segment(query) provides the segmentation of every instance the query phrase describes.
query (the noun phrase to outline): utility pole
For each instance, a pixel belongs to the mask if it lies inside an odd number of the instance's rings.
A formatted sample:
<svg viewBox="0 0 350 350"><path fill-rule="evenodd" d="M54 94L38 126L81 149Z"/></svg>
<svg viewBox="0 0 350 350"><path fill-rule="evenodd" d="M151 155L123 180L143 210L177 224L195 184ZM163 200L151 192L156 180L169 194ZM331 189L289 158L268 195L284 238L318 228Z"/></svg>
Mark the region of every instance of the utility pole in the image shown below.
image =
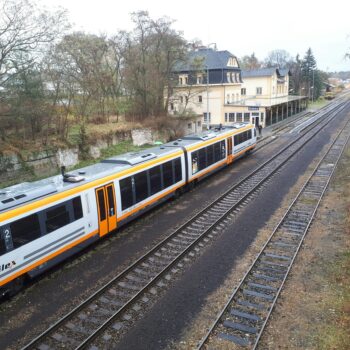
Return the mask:
<svg viewBox="0 0 350 350"><path fill-rule="evenodd" d="M209 129L209 122L210 124L209 118L210 114L209 109L209 70L208 59L206 64L207 72L207 111L206 116L207 114L206 127L208 131ZM208 48L207 54L207 58L209 54L210 45L214 45L214 50L216 50L216 43L211 43L207 45L207 50Z"/></svg>

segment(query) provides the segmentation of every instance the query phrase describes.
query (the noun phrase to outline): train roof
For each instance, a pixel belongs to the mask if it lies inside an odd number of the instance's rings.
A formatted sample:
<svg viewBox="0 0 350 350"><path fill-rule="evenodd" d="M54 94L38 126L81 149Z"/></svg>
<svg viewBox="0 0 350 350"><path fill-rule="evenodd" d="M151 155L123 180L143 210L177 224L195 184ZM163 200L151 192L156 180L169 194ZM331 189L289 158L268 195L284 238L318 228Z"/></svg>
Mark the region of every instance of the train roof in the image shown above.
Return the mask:
<svg viewBox="0 0 350 350"><path fill-rule="evenodd" d="M0 213L44 197L71 189L93 181L130 169L143 163L174 154L178 152L181 148L185 148L199 144L216 137L224 135L232 131L232 129L240 129L246 127L250 123L232 123L234 124L223 126L217 126L210 130L200 133L188 135L180 139L166 143L160 146L153 147L137 152L130 152L105 159L95 164L75 170L73 170L63 176L62 174L53 176L48 178L32 182L26 182L0 189Z"/></svg>

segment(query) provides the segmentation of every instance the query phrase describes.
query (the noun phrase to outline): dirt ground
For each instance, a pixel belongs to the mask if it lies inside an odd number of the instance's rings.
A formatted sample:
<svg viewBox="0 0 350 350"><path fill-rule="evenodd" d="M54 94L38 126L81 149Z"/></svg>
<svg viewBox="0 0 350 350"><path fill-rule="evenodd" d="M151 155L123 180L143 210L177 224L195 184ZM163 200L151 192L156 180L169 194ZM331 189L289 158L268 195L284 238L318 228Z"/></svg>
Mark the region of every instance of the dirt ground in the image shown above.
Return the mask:
<svg viewBox="0 0 350 350"><path fill-rule="evenodd" d="M350 177L350 145L345 152L323 200L297 259L261 340L260 349L350 349L350 236L350 187L348 186ZM317 158L310 167L308 172L301 176L296 184L285 198L281 207L258 234L254 243L234 268L230 276L222 286L209 297L201 312L183 334L182 341L176 344L170 344L168 349L186 350L196 348L199 342L213 322L219 312L253 260L287 208L317 163ZM209 343L213 348L223 350L234 348L231 342L220 341L219 343Z"/></svg>
<svg viewBox="0 0 350 350"><path fill-rule="evenodd" d="M344 349L350 349L350 186L350 148L348 147L338 167L335 175L317 213L316 219L307 235L302 249L299 254L279 300L261 340L260 349L313 349L317 350Z"/></svg>

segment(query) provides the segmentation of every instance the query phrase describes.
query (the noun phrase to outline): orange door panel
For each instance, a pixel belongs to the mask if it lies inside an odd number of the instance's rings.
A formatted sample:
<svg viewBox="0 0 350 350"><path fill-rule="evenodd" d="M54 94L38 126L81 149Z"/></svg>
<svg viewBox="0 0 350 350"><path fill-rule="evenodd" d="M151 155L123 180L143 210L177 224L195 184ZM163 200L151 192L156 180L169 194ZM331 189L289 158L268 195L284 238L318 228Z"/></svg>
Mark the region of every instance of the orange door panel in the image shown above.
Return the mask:
<svg viewBox="0 0 350 350"><path fill-rule="evenodd" d="M108 215L108 221L109 231L116 229L117 225L116 208L115 193L113 184L108 184L110 185L105 186L105 188L107 196L108 212L107 217Z"/></svg>
<svg viewBox="0 0 350 350"><path fill-rule="evenodd" d="M96 189L97 208L98 212L99 226L99 232L100 236L103 236L109 232L107 214L107 212L106 199L104 186L100 188Z"/></svg>
<svg viewBox="0 0 350 350"><path fill-rule="evenodd" d="M233 161L232 148L232 137L228 137L227 140L227 155L228 153L227 159L227 163L229 164Z"/></svg>

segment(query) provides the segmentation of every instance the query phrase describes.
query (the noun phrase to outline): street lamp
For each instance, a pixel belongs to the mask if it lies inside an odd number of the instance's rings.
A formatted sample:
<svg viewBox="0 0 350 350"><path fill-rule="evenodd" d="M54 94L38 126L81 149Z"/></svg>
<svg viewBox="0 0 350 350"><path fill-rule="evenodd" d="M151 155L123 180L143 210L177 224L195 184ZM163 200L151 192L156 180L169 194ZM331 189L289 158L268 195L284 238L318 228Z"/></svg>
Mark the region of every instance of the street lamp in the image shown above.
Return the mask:
<svg viewBox="0 0 350 350"><path fill-rule="evenodd" d="M313 88L312 93L312 102L314 102L314 77L315 69L313 69L313 81L312 90Z"/></svg>
<svg viewBox="0 0 350 350"><path fill-rule="evenodd" d="M206 123L206 127L208 131L209 129L209 67L206 63L207 73L207 80L206 78L207 82L206 86L207 102L207 110L206 117L207 115Z"/></svg>
<svg viewBox="0 0 350 350"><path fill-rule="evenodd" d="M309 87L309 97L310 99L311 91L312 88L312 102L314 102L314 77L316 68L312 69L312 85L313 86Z"/></svg>
<svg viewBox="0 0 350 350"><path fill-rule="evenodd" d="M206 123L206 127L208 131L209 129L209 66L207 62L206 66L207 70L207 90L206 88L207 96L207 110L206 117L207 115ZM216 43L211 43L207 45L207 48L210 48L211 44L212 46L213 44L216 51ZM208 58L208 53L207 56Z"/></svg>

